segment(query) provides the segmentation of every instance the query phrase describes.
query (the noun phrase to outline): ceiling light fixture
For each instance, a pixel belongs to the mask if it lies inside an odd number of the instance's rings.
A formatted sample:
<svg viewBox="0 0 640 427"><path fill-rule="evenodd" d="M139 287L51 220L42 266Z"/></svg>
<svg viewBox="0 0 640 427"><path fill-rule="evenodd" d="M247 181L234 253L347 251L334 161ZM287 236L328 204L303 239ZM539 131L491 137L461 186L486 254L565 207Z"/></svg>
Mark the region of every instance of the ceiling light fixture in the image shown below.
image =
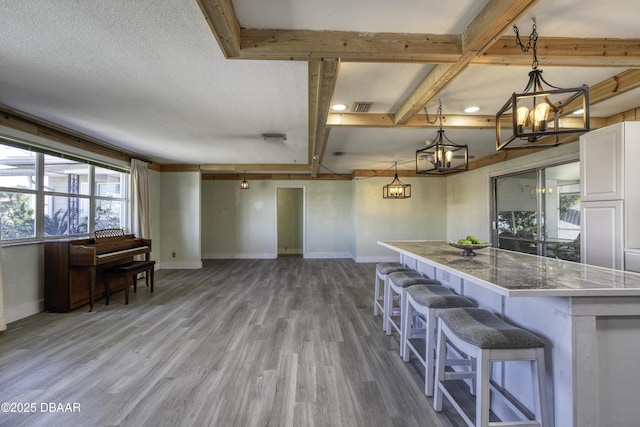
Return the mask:
<svg viewBox="0 0 640 427"><path fill-rule="evenodd" d="M249 189L249 183L246 179L246 171L243 171L243 179L240 184L240 189Z"/></svg>
<svg viewBox="0 0 640 427"><path fill-rule="evenodd" d="M392 182L383 187L383 199L403 199L411 197L411 185L402 183L398 178L397 169L397 162L395 162L395 176Z"/></svg>
<svg viewBox="0 0 640 427"><path fill-rule="evenodd" d="M471 106L464 109L465 114L466 113L474 113L479 111L480 109L480 107L476 106Z"/></svg>
<svg viewBox="0 0 640 427"><path fill-rule="evenodd" d="M344 104L335 104L332 106L332 110L335 111L345 111L348 107L348 105Z"/></svg>
<svg viewBox="0 0 640 427"><path fill-rule="evenodd" d="M540 148L554 146L560 144L559 135L563 134L580 133L588 132L590 127L589 106L589 89L586 84L575 88L563 89L552 85L542 78L542 70L538 70L536 23L534 19L532 32L526 46L520 39L517 25L513 27L516 34L516 42L524 53L533 48L533 58L532 69L529 73L529 81L523 93L513 93L511 97L496 115L496 150L501 150L507 148ZM500 118L511 115L513 135L502 142ZM507 147L511 142L517 138L533 143L542 137L555 135L554 142ZM581 118L574 117L570 118L565 117L579 108L583 109ZM548 88L543 87L544 83Z"/></svg>
<svg viewBox="0 0 640 427"><path fill-rule="evenodd" d="M434 141L428 140L427 147L416 151L416 174L433 174L442 175L464 171L468 171L468 146L455 144L446 137L445 132L442 127L443 118L441 101L440 99L436 117L433 121L430 121L426 107L425 108L425 116L428 124L434 124L439 118L439 131ZM457 159L462 158L463 160L462 164L455 164L454 157Z"/></svg>

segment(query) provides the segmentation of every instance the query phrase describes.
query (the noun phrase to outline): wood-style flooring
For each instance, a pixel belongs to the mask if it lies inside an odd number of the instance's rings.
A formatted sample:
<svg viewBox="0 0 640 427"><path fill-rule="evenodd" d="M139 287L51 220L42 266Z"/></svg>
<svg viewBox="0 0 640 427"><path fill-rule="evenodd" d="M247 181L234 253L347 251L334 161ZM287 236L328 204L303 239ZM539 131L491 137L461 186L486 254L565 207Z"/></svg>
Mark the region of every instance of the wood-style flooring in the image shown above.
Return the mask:
<svg viewBox="0 0 640 427"><path fill-rule="evenodd" d="M464 425L446 401L444 413L434 413L431 400L423 395L423 370L417 362L404 363L398 354L398 336L387 337L381 330L381 318L373 318L373 285L375 265L344 260L305 259L286 257L275 260L208 260L200 270L157 270L153 295L141 281L125 307L123 292L112 295L109 307L100 299L92 313L83 308L70 313L41 313L10 324L8 330L0 333L0 402L14 403L13 410L35 409L35 413L0 412L0 426L407 426L443 427ZM57 410L79 407L79 412L54 412L49 403Z"/></svg>

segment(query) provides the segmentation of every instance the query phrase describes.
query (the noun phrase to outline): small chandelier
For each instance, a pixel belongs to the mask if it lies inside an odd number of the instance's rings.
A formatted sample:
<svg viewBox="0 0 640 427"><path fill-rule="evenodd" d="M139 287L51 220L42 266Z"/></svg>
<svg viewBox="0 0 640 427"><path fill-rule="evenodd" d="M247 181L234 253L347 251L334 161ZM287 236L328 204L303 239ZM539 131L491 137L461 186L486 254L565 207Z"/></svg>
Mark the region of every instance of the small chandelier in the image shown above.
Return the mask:
<svg viewBox="0 0 640 427"><path fill-rule="evenodd" d="M402 183L398 178L397 169L397 162L395 162L395 176L392 182L384 186L383 187L383 199L403 199L411 197L411 185Z"/></svg>
<svg viewBox="0 0 640 427"><path fill-rule="evenodd" d="M450 141L446 136L442 127L442 108L440 99L436 117L433 121L430 121L425 106L425 116L428 124L434 124L439 118L439 128L437 136L433 142L428 143L427 148L416 150L416 174L432 174L443 175L468 170L468 145L458 145ZM463 157L463 164L454 165L454 157L458 158Z"/></svg>
<svg viewBox="0 0 640 427"><path fill-rule="evenodd" d="M249 189L249 183L246 179L246 171L243 171L243 179L240 184L240 189Z"/></svg>
<svg viewBox="0 0 640 427"><path fill-rule="evenodd" d="M516 34L516 42L524 53L533 47L533 58L532 69L529 73L529 81L523 93L513 93L511 97L496 115L496 150L501 150L507 148L541 148L555 146L560 143L559 136L563 134L581 133L588 132L590 127L589 106L589 89L587 85L574 88L564 89L551 85L542 76L542 70L538 70L537 49L537 42L538 36L534 19L532 33L526 46L521 42L517 26L513 27ZM513 135L503 142L501 136L500 118L511 115ZM507 147L511 142L517 138L533 143L537 141L542 137L556 135L550 142ZM572 116L580 110L581 117ZM571 118L567 117L571 113Z"/></svg>

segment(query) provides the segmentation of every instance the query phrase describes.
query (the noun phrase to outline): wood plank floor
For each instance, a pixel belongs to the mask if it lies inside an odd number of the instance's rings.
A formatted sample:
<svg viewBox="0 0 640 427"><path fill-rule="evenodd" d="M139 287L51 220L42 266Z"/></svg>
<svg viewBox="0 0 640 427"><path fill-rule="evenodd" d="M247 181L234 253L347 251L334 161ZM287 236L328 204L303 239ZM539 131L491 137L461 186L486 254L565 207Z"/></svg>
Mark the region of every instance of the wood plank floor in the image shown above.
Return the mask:
<svg viewBox="0 0 640 427"><path fill-rule="evenodd" d="M442 414L432 411L432 400L423 395L423 369L414 362L403 363L398 354L398 338L383 335L380 318L373 318L373 282L375 265L343 260L317 260L285 257L275 260L208 260L200 270L158 270L153 294L140 282L137 294L131 293L129 306L125 306L123 292L113 295L109 306L98 300L94 313L81 309L68 314L42 313L10 324L7 331L0 333L0 402L35 403L36 413L0 413L0 426L376 426L460 426L464 423L446 402ZM79 405L81 411L61 413L41 410L49 403Z"/></svg>

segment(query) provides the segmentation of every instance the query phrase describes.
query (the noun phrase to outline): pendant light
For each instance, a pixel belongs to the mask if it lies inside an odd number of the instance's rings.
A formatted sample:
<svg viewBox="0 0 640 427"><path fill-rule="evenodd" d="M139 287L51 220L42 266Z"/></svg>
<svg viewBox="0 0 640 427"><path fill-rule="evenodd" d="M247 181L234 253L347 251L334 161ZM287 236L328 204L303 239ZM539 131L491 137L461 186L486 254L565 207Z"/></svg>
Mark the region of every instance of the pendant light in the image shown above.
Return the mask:
<svg viewBox="0 0 640 427"><path fill-rule="evenodd" d="M395 176L392 182L388 184L383 187L383 199L403 199L411 197L411 185L402 183L398 178L397 169L397 162L395 162Z"/></svg>
<svg viewBox="0 0 640 427"><path fill-rule="evenodd" d="M240 184L240 189L249 189L249 183L246 179L246 171L243 171L243 179Z"/></svg>
<svg viewBox="0 0 640 427"><path fill-rule="evenodd" d="M520 39L517 25L513 27L516 34L516 42L523 52L528 52L532 47L533 55L532 71L529 72L529 80L523 92L513 94L496 116L496 151L508 148L540 148L554 146L560 143L559 135L589 132L590 127L589 104L589 89L587 85L574 88L564 89L551 85L542 76L542 70L538 69L537 48L537 42L538 36L534 19L532 33L526 46ZM500 123L502 118L511 116L512 126L512 136L502 141ZM524 140L530 144L509 147L507 146L516 139ZM547 136L556 136L550 140L535 143L541 138Z"/></svg>
<svg viewBox="0 0 640 427"><path fill-rule="evenodd" d="M427 147L416 151L416 174L423 174L444 175L468 170L468 146L455 144L447 138L443 129L442 106L440 99L435 120L431 121L430 120L425 106L425 116L428 124L434 124L439 118L439 129L436 137L434 141L428 143ZM454 157L456 159L463 158L462 163L454 161Z"/></svg>

